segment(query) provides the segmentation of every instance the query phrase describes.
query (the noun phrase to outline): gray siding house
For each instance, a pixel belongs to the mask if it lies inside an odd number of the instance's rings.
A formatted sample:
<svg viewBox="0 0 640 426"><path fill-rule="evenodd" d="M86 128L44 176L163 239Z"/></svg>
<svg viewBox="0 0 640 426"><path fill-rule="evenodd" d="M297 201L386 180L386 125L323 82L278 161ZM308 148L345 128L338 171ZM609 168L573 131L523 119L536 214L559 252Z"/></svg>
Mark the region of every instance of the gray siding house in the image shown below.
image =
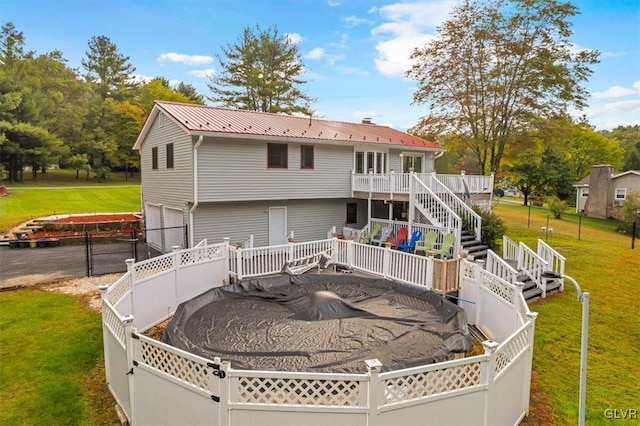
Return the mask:
<svg viewBox="0 0 640 426"><path fill-rule="evenodd" d="M632 170L619 173L614 173L612 165L593 165L589 175L573 185L577 189L576 202L576 213L584 212L587 216L606 219L613 217L618 217L618 212L622 207L628 195L634 192L640 192L640 171L636 170Z"/></svg>
<svg viewBox="0 0 640 426"><path fill-rule="evenodd" d="M434 159L445 150L438 145L386 126L380 126L365 120L361 123L350 123L197 105L157 101L137 138L134 149L139 150L141 158L142 196L147 238L151 244L165 251L173 245L192 246L206 238L213 242L229 237L232 243L242 243L252 234L256 246L284 243L292 231L297 242L325 238L330 227L361 227L367 224L372 208L367 199L355 196L352 187L352 174L387 174L394 171L429 173L433 171ZM151 231L160 228L171 228L162 232Z"/></svg>

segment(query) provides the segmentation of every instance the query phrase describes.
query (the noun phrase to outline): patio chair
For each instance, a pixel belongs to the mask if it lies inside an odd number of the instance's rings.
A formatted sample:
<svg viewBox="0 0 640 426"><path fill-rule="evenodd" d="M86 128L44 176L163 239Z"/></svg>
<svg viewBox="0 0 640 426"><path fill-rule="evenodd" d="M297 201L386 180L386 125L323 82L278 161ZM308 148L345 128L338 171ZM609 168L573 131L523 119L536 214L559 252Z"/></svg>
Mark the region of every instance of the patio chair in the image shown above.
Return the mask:
<svg viewBox="0 0 640 426"><path fill-rule="evenodd" d="M372 227L374 228L369 231L366 231L360 234L359 242L364 244L368 244L371 243L372 238L376 236L379 232L380 234L381 227L378 223Z"/></svg>
<svg viewBox="0 0 640 426"><path fill-rule="evenodd" d="M451 258L452 256L451 251L455 242L455 235L450 233L449 234L445 234L439 248L435 251L437 256L443 259L448 257Z"/></svg>
<svg viewBox="0 0 640 426"><path fill-rule="evenodd" d="M414 231L413 231L411 236L409 240L408 240L403 243L399 243L398 246L399 249L405 252L410 252L415 251L416 244L419 242L422 237L423 233L422 231L418 230Z"/></svg>
<svg viewBox="0 0 640 426"><path fill-rule="evenodd" d="M390 227L386 227L382 229L382 230L379 237L372 237L371 240L371 244L375 244L381 246L384 244L391 234L392 232L392 228Z"/></svg>
<svg viewBox="0 0 640 426"><path fill-rule="evenodd" d="M406 243L406 242L408 235L408 230L406 227L402 227L398 229L397 235L393 238L391 240L392 246L396 249L398 249L399 244L402 243Z"/></svg>
<svg viewBox="0 0 640 426"><path fill-rule="evenodd" d="M424 252L426 256L430 250L434 250L435 245L439 234L437 231L430 231L425 234L424 239L420 241L416 244L415 251L416 255L418 252Z"/></svg>

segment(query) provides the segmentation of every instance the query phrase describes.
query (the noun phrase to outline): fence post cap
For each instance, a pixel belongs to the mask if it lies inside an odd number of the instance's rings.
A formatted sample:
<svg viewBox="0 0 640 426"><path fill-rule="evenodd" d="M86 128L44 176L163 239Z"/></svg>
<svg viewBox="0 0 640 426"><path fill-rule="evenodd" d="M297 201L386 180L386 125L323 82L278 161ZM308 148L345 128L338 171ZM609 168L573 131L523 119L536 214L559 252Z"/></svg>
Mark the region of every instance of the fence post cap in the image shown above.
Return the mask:
<svg viewBox="0 0 640 426"><path fill-rule="evenodd" d="M489 353L494 351L498 348L499 344L499 343L496 342L491 340L486 340L488 341L483 341L482 344L485 350L485 352L489 352Z"/></svg>
<svg viewBox="0 0 640 426"><path fill-rule="evenodd" d="M180 246L179 245L175 245L171 247L172 251L175 252L180 250Z"/></svg>
<svg viewBox="0 0 640 426"><path fill-rule="evenodd" d="M369 372L379 372L381 369L383 365L378 359L368 359L370 360L365 360L365 363Z"/></svg>

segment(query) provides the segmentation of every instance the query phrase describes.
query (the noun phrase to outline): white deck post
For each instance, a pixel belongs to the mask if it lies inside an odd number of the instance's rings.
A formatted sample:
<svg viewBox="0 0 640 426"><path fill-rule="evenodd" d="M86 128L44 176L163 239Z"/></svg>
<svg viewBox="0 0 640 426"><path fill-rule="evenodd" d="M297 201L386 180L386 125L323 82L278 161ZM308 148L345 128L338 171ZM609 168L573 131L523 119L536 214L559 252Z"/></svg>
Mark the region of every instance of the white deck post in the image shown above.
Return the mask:
<svg viewBox="0 0 640 426"><path fill-rule="evenodd" d="M173 284L174 292L174 299L176 302L176 307L178 299L179 301L178 294L178 284L180 281L179 271L180 269L180 257L179 252L181 246L175 245L172 248L173 258L174 274L174 280Z"/></svg>
<svg viewBox="0 0 640 426"><path fill-rule="evenodd" d="M229 375L230 365L230 361L223 361L219 363L220 367L220 371L224 373L224 380L219 380L220 384L219 392L220 404L220 425L231 425L229 402L230 404L230 389L231 381Z"/></svg>
<svg viewBox="0 0 640 426"><path fill-rule="evenodd" d="M225 264L224 273L223 285L229 284L230 282L230 270L229 270L230 252L229 245L230 241L230 237L224 237L223 240L225 247L226 260Z"/></svg>
<svg viewBox="0 0 640 426"><path fill-rule="evenodd" d="M102 322L102 326L103 346L105 354L105 360L108 360L110 358L109 353L109 346L107 343L106 335L107 336L105 323L104 316L104 309L101 305L102 314L103 315ZM102 306L107 299L108 295L107 291L109 287L108 285L100 285L99 289L102 303ZM107 380L107 384L109 383L110 373L109 362L104 362L105 368L105 375Z"/></svg>
<svg viewBox="0 0 640 426"><path fill-rule="evenodd" d="M475 270L475 284L477 291L477 298L475 310L476 315L475 322L476 325L480 324L480 317L482 310L482 294L483 290L482 283L482 271L484 268L484 260L476 260L474 264Z"/></svg>
<svg viewBox="0 0 640 426"><path fill-rule="evenodd" d="M352 268L353 267L354 251L353 240L346 240L347 244L346 246L347 248L347 254L346 259L348 268Z"/></svg>
<svg viewBox="0 0 640 426"><path fill-rule="evenodd" d="M385 249L383 253L383 263L382 267L383 277L388 279L390 267L391 253L391 246L389 245L385 245Z"/></svg>
<svg viewBox="0 0 640 426"><path fill-rule="evenodd" d="M243 249L239 247L236 251L236 265L237 277L239 281L243 278L242 263Z"/></svg>
<svg viewBox="0 0 640 426"><path fill-rule="evenodd" d="M137 419L136 413L135 394L135 378L134 363L136 356L135 356L137 352L135 348L136 342L139 346L139 340L133 338L133 334L137 331L133 326L134 318L132 315L128 315L123 318L125 344L126 364L127 371L121 373L123 374L127 374L128 382L131 423L135 424Z"/></svg>
<svg viewBox="0 0 640 426"><path fill-rule="evenodd" d="M415 212L414 214L415 204L414 172L412 168L410 168L409 183L409 204L408 227L408 239L412 232L412 227L414 220Z"/></svg>
<svg viewBox="0 0 640 426"><path fill-rule="evenodd" d="M128 277L130 284L130 297L131 309L134 310L135 295L136 289L135 284L136 280L134 262L135 264L135 259L126 259L125 262L127 267L127 271Z"/></svg>
<svg viewBox="0 0 640 426"><path fill-rule="evenodd" d="M494 341L484 341L482 344L486 354L489 358L488 362L484 364L485 368L481 373L481 383L485 383L487 385L487 389L485 398L484 415L484 426L493 426L490 418L490 414L493 403L493 394L496 365L496 350L500 344Z"/></svg>
<svg viewBox="0 0 640 426"><path fill-rule="evenodd" d="M372 359L370 360L364 360L367 367L367 374L369 378L368 406L367 415L368 419L367 424L369 426L376 426L378 423L378 417L379 405L383 403L382 396L382 388L379 382L379 374L383 364L377 359Z"/></svg>
<svg viewBox="0 0 640 426"><path fill-rule="evenodd" d="M533 356L535 324L537 317L538 313L534 312L529 312L531 313L527 313L527 318L526 320L531 322L531 324L527 334L527 344L528 344L525 364L531 366L532 366ZM527 368L529 369L525 369L525 377L523 389L523 402L526 407L526 414L528 417L529 413L530 387L531 387L531 368Z"/></svg>

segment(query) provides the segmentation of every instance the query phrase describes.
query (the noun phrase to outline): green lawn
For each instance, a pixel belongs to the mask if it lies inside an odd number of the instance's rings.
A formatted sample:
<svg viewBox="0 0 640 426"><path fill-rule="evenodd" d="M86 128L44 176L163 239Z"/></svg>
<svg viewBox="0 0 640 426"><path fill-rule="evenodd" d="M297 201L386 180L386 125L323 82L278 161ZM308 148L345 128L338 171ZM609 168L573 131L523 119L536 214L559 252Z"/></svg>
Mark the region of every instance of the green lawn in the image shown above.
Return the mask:
<svg viewBox="0 0 640 426"><path fill-rule="evenodd" d="M590 292L590 313L586 423L590 425L611 424L604 416L605 409L640 409L640 321L638 317L640 310L640 240L633 251L630 237L616 232L616 222L582 217L581 239L578 240L578 215L568 214L562 220L548 219L553 232L547 236L540 227L547 226L548 209L532 208L530 223L527 227L529 210L522 206L500 203L495 210L506 222L508 229L507 235L513 239L522 241L534 248L538 238L545 240L567 258L566 273L576 279L584 291ZM581 315L582 306L576 299L576 293L572 285L567 281L565 294L548 297L532 304L531 309L538 312L534 354L534 365L541 387L548 395L559 425L577 424L579 386Z"/></svg>
<svg viewBox="0 0 640 426"><path fill-rule="evenodd" d="M104 379L102 352L101 321L100 315L85 308L77 297L34 290L0 292L0 425L82 425L117 424L117 418Z"/></svg>
<svg viewBox="0 0 640 426"><path fill-rule="evenodd" d="M6 233L9 228L31 219L49 215L69 213L120 212L137 212L141 210L140 191L139 185L129 185L127 186L110 187L90 186L80 187L20 188L11 189L11 195L0 198L0 234Z"/></svg>
<svg viewBox="0 0 640 426"><path fill-rule="evenodd" d="M18 182L0 181L0 184L10 187L41 187L45 186L49 187L70 186L97 186L120 185L140 185L140 174L136 172L132 178L130 175L125 176L124 172L116 172L110 173L106 179L96 179L90 172L89 179L86 179L86 174L81 172L76 180L76 171L68 169L53 169L44 174L38 173L35 180L30 172L24 172L23 178L23 182Z"/></svg>

